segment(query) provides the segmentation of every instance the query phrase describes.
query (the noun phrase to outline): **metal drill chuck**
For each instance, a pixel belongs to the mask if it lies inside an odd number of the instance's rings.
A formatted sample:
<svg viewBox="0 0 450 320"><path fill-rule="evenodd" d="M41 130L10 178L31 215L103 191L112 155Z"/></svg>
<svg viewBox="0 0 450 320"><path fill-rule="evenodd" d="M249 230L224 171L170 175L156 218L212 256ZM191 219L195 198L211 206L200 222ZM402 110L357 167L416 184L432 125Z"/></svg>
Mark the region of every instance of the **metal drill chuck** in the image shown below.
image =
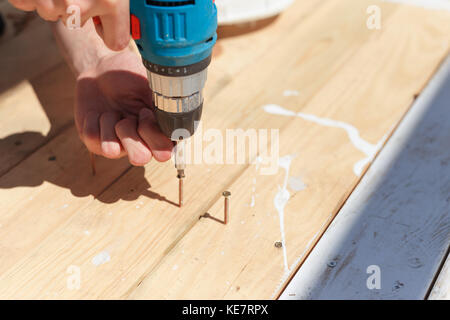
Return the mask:
<svg viewBox="0 0 450 320"><path fill-rule="evenodd" d="M177 136L181 128L184 132L182 138L187 139L195 133L196 123L201 119L203 104L203 91L207 78L207 68L211 60L211 56L200 62L192 65L180 67L168 67L160 66L144 61L148 73L149 85L153 92L153 100L155 108L156 119L163 133L174 141L179 141L181 137Z"/></svg>

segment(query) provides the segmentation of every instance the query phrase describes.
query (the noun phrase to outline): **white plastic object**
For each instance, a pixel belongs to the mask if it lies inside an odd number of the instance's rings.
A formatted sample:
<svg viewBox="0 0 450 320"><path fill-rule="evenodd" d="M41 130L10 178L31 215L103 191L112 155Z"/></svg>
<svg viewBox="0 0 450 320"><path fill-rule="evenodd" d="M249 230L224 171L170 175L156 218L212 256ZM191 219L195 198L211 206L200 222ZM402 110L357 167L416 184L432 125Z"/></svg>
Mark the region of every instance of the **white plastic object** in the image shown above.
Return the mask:
<svg viewBox="0 0 450 320"><path fill-rule="evenodd" d="M285 10L288 6L292 4L294 0L215 0L218 11L218 19L219 25L237 24L271 17L276 15Z"/></svg>

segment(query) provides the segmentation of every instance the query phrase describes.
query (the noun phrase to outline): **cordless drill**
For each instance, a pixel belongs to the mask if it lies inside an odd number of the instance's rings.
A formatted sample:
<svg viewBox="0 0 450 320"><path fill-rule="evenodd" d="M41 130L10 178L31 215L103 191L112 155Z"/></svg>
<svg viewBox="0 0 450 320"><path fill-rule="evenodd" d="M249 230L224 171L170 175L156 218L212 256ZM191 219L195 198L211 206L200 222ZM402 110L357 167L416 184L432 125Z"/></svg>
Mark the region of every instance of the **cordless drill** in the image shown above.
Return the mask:
<svg viewBox="0 0 450 320"><path fill-rule="evenodd" d="M131 26L131 32L142 57L143 63L147 70L150 89L153 91L153 97L155 116L161 130L164 134L179 145L195 133L196 127L195 123L201 119L203 104L203 90L207 77L207 69L211 61L212 50L217 40L217 10L213 0L172 0L168 1L154 0L130 0ZM179 185L179 204L181 208L183 201L183 185L185 162L178 152L175 158L175 166L178 171Z"/></svg>

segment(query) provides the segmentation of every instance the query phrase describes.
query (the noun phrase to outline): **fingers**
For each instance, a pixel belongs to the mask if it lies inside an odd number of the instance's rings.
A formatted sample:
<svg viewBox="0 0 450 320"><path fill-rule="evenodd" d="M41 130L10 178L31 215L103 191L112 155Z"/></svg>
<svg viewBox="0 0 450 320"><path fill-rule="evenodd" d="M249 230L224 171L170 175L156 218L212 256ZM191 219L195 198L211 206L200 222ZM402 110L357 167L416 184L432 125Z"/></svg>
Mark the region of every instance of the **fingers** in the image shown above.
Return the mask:
<svg viewBox="0 0 450 320"><path fill-rule="evenodd" d="M160 130L154 118L153 112L147 108L143 108L140 112L139 117L139 121L138 132L140 136L151 150L154 157L157 161L163 162L168 161L171 157L173 146L172 141L163 134Z"/></svg>
<svg viewBox="0 0 450 320"><path fill-rule="evenodd" d="M120 158L125 155L125 153L121 146L120 142L115 132L115 126L120 120L120 114L116 112L104 112L100 117L100 131L101 147L102 155L108 158L112 159L116 159Z"/></svg>
<svg viewBox="0 0 450 320"><path fill-rule="evenodd" d="M44 20L51 21L57 21L61 15L63 9L62 6L58 7L58 3L54 3L56 2L52 0L38 0L36 10L40 17L41 16Z"/></svg>
<svg viewBox="0 0 450 320"><path fill-rule="evenodd" d="M159 129L152 112L148 108L143 108L140 112L139 117L139 121L133 117L128 117L121 120L121 115L117 112L105 112L101 114L95 111L91 111L85 116L83 125L81 131L81 137L88 150L95 154L103 156L110 159L119 159L127 154L131 164L137 166L144 166L154 157L157 161L164 162L170 160L173 147L172 141L165 136Z"/></svg>
<svg viewBox="0 0 450 320"><path fill-rule="evenodd" d="M96 23L95 26L97 32L102 38L107 47L114 51L118 51L122 50L128 46L130 39L130 24L129 5L129 1L118 1L112 13L100 16L100 23Z"/></svg>
<svg viewBox="0 0 450 320"><path fill-rule="evenodd" d="M126 118L119 121L115 126L115 131L123 147L126 151L128 155L131 164L137 166L143 166L152 160L152 153L146 145L144 141L140 138L137 132L137 120L133 118Z"/></svg>

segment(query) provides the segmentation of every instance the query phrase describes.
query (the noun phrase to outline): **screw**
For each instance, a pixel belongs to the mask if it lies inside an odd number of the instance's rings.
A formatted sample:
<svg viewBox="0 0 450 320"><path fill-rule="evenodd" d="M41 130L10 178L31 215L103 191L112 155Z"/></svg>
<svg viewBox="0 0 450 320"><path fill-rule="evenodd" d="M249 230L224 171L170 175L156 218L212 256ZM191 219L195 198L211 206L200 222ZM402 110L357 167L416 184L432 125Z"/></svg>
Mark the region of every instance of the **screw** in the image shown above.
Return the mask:
<svg viewBox="0 0 450 320"><path fill-rule="evenodd" d="M184 191L183 182L185 177L184 170L178 170L178 174L177 177L179 180L179 205L180 209L182 207L184 202L183 197Z"/></svg>
<svg viewBox="0 0 450 320"><path fill-rule="evenodd" d="M95 154L91 152L89 152L91 165L92 173L93 176L97 175L96 174L96 169Z"/></svg>
<svg viewBox="0 0 450 320"><path fill-rule="evenodd" d="M274 246L277 248L282 248L283 246L282 242L280 241L276 241L278 242L275 242Z"/></svg>
<svg viewBox="0 0 450 320"><path fill-rule="evenodd" d="M330 268L334 268L337 264L335 261L331 261L327 264Z"/></svg>
<svg viewBox="0 0 450 320"><path fill-rule="evenodd" d="M224 224L226 224L228 223L229 215L229 199L231 195L231 192L227 191L225 191L223 192L224 200Z"/></svg>

